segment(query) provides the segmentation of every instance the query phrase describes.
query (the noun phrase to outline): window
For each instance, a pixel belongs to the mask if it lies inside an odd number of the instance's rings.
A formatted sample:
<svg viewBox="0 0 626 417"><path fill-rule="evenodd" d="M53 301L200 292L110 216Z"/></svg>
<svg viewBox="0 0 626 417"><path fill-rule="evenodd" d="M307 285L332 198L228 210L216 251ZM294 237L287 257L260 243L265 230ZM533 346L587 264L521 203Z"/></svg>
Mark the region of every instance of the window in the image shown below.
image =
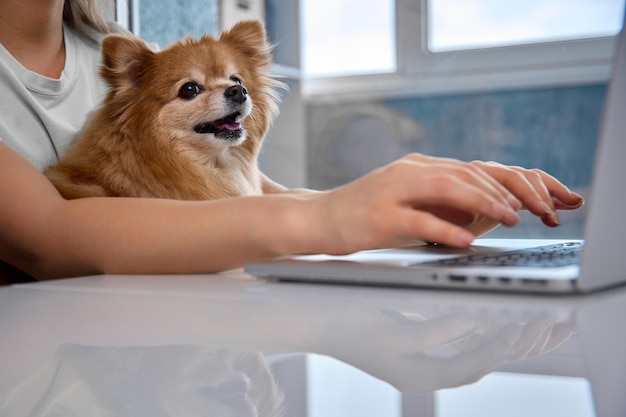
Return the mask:
<svg viewBox="0 0 626 417"><path fill-rule="evenodd" d="M429 52L441 52L572 40L612 36L618 33L621 26L624 6L623 0L526 0L522 2L515 0L428 0L428 20L427 43Z"/></svg>
<svg viewBox="0 0 626 417"><path fill-rule="evenodd" d="M309 77L394 72L396 68L395 55L395 7L394 0L303 0L303 17L302 27L304 52L303 57L303 73Z"/></svg>
<svg viewBox="0 0 626 417"><path fill-rule="evenodd" d="M621 27L625 0L529 0L522 2L511 0L395 0L395 34L395 38L388 42L396 47L394 71L365 75L352 71L335 72L328 70L324 73L306 70L309 61L305 60L303 93L310 98L342 95L346 97L407 96L552 86L602 83L608 79L615 35ZM308 0L303 25L318 25L332 27L331 18L308 11L314 4L321 9L318 1ZM350 56L347 52L344 57L327 53L327 64L342 65L341 60ZM340 44L341 38L335 36L335 50L350 52L352 46ZM304 57L308 57L308 50L314 43L308 31L309 36L303 42ZM379 51L371 50L369 62L381 62ZM361 9L368 9L367 4L359 6L351 5L355 16L361 16ZM347 24L341 30L349 31L353 25ZM323 50L316 55L320 61L324 57ZM338 74L345 75L341 78L328 76Z"/></svg>

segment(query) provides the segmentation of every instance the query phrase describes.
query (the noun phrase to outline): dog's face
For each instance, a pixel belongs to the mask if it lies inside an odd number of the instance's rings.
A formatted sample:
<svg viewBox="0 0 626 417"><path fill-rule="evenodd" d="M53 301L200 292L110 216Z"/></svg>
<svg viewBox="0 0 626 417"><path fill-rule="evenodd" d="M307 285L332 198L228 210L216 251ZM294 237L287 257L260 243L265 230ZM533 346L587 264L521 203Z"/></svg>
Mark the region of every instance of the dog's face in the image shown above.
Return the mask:
<svg viewBox="0 0 626 417"><path fill-rule="evenodd" d="M236 145L241 143L245 138L245 132L241 122L251 113L252 105L248 92L237 76L231 76L230 81L234 84L222 89L218 88L217 91L208 91L204 85L192 80L185 82L178 91L178 98L187 101L203 101L206 105L207 113L198 115L198 123L192 127L193 131L200 135L210 135L209 137L221 143ZM191 107L192 112L198 105L194 103L190 106L183 105L179 107Z"/></svg>
<svg viewBox="0 0 626 417"><path fill-rule="evenodd" d="M104 38L102 75L111 87L106 103L117 112L116 118L128 129L134 129L136 135L149 135L155 140L178 141L197 148L223 149L241 144L245 141L261 141L276 111L276 97L273 87L280 85L268 76L271 59L270 49L265 39L265 32L261 23L249 21L237 24L217 40L207 36L197 39L189 39L177 43L161 52L154 53L141 41L135 38L114 35Z"/></svg>
<svg viewBox="0 0 626 417"><path fill-rule="evenodd" d="M190 138L209 142L218 147L227 147L241 144L246 138L247 134L245 119L250 115L253 107L253 101L246 87L243 83L243 78L233 57L217 48L215 43L194 48L184 47L188 49L196 49L198 57L179 57L190 62L202 60L202 55L209 51L215 62L197 62L188 66L180 65L173 73L171 79L167 82L169 89L166 102L159 112L158 123L177 138Z"/></svg>

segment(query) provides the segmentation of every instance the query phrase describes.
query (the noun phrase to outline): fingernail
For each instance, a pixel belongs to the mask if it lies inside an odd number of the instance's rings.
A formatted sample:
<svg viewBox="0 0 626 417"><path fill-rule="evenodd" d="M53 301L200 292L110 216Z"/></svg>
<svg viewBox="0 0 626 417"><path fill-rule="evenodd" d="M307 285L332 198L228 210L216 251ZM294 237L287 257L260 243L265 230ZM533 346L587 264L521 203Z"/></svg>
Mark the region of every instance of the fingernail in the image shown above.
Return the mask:
<svg viewBox="0 0 626 417"><path fill-rule="evenodd" d="M574 194L578 200L577 202L571 205L571 207L579 207L583 205L584 205L585 201L583 197L575 193Z"/></svg>
<svg viewBox="0 0 626 417"><path fill-rule="evenodd" d="M556 227L560 226L560 220L557 214L555 213L548 215L543 217L544 223L551 227Z"/></svg>

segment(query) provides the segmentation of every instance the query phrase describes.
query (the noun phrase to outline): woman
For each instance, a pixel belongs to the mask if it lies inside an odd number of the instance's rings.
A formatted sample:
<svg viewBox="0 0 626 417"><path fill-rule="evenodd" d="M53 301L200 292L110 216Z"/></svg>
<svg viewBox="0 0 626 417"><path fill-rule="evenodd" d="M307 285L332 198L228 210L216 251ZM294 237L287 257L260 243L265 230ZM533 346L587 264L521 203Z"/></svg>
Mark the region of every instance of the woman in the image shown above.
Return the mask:
<svg viewBox="0 0 626 417"><path fill-rule="evenodd" d="M40 171L56 159L81 126L88 111L97 106L104 92L97 76L99 57L98 40L108 31L91 0L0 0L0 156L0 259L40 279L98 273L175 273L216 272L238 267L244 263L289 254L314 253L344 254L359 250L411 244L418 239L466 248L476 237L501 224L512 226L520 222L516 212L525 207L551 227L559 225L557 209L576 209L584 202L581 197L544 172L476 161L471 163L412 154L335 190L317 193L283 189L272 195L215 201L193 202L152 199L94 198L65 201Z"/></svg>

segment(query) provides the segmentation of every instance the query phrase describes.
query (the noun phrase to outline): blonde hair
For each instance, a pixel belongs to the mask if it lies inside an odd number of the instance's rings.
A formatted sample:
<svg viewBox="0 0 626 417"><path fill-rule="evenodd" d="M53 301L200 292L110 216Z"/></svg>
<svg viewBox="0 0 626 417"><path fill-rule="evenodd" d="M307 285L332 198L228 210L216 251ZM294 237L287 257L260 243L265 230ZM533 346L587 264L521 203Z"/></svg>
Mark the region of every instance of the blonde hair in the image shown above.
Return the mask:
<svg viewBox="0 0 626 417"><path fill-rule="evenodd" d="M94 30L103 34L110 33L111 31L104 18L95 0L64 0L63 21L72 28L88 39L94 40L93 33Z"/></svg>

